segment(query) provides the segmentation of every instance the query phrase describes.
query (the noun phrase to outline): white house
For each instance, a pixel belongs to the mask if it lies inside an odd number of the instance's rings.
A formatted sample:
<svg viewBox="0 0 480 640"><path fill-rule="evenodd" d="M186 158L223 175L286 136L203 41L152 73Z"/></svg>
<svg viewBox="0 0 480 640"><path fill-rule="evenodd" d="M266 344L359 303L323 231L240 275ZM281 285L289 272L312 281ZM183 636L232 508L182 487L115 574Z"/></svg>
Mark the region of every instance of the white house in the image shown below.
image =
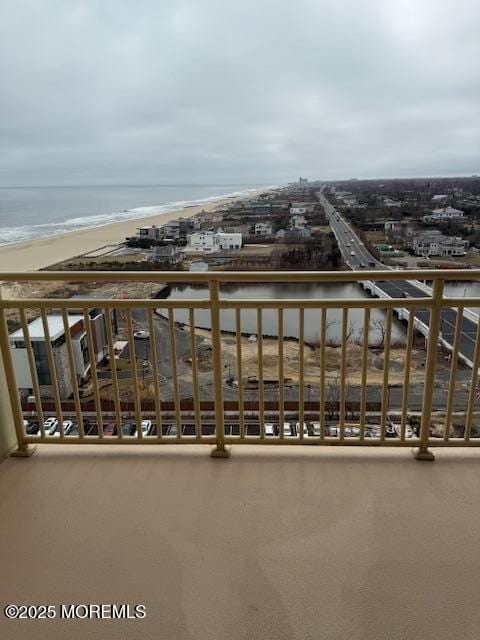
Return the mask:
<svg viewBox="0 0 480 640"><path fill-rule="evenodd" d="M425 222L429 222L433 223L441 221L447 221L451 219L460 219L464 217L464 212L460 210L454 208L450 206L434 209L431 214L427 215L422 218Z"/></svg>
<svg viewBox="0 0 480 640"><path fill-rule="evenodd" d="M294 215L301 214L305 214L307 210L305 206L292 206L290 209L290 214Z"/></svg>
<svg viewBox="0 0 480 640"><path fill-rule="evenodd" d="M197 252L212 253L220 250L218 234L212 231L198 231L189 235L187 245L184 249L185 253L193 253Z"/></svg>
<svg viewBox="0 0 480 640"><path fill-rule="evenodd" d="M260 223L256 223L254 228L254 232L256 236L264 236L271 235L272 233L272 227L271 223L267 222L258 222Z"/></svg>
<svg viewBox="0 0 480 640"><path fill-rule="evenodd" d="M219 247L223 250L237 250L241 249L242 245L242 233L225 233L217 233Z"/></svg>

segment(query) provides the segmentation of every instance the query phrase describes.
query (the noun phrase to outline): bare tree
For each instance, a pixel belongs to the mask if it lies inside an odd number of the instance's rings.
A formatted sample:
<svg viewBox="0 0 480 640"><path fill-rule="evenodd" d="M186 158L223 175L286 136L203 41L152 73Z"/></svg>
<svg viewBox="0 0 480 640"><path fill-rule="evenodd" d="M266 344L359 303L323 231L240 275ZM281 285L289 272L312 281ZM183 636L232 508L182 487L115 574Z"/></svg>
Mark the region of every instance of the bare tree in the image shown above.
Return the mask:
<svg viewBox="0 0 480 640"><path fill-rule="evenodd" d="M383 348L384 346L386 334L386 320L382 318L373 318L370 323L370 328L377 332L379 335L379 339L377 345L378 347Z"/></svg>

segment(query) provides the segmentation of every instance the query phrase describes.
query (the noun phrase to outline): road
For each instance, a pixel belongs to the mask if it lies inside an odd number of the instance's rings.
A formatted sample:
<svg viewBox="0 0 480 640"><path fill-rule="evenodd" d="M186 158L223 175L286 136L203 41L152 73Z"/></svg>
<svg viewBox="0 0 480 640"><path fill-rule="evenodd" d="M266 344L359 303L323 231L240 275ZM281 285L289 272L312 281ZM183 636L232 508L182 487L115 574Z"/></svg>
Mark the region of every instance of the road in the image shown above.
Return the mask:
<svg viewBox="0 0 480 640"><path fill-rule="evenodd" d="M371 270L376 269L387 270L388 268L380 262L368 251L359 237L353 230L351 226L335 209L321 191L317 195L322 206L323 206L331 227L334 232L345 263L354 271L364 269ZM382 290L386 295L392 298L426 298L430 297L422 288L409 281L404 280L394 281L384 281L380 279L375 281L376 286ZM478 324L463 316L462 323L459 354L469 361L473 362ZM441 336L449 345L453 347L455 329L457 318L457 311L453 309L443 309L441 313ZM427 326L429 325L429 310L416 309L414 313L415 317Z"/></svg>

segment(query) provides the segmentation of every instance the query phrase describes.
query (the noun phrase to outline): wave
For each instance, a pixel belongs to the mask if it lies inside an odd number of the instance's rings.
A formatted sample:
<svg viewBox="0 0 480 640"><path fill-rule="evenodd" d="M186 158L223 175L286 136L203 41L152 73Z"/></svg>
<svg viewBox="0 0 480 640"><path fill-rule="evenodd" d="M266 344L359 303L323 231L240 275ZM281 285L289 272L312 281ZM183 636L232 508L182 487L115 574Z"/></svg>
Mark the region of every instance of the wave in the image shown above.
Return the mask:
<svg viewBox="0 0 480 640"><path fill-rule="evenodd" d="M5 227L1 228L0 246L19 243L41 238L104 226L114 223L156 216L169 213L188 208L216 202L216 201L247 196L259 191L260 187L256 187L198 199L167 202L162 204L132 208L108 213L77 217L72 218L59 222L50 222L32 225L20 225L13 227ZM262 187L261 190L280 188L275 185Z"/></svg>

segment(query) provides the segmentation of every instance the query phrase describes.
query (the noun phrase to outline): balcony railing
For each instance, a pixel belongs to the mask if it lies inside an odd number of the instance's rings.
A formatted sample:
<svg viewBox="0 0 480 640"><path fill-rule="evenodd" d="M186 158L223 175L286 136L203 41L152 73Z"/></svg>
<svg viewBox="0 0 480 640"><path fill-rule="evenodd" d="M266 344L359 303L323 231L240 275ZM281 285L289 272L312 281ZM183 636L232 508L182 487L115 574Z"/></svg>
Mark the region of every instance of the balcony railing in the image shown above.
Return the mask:
<svg viewBox="0 0 480 640"><path fill-rule="evenodd" d="M213 444L213 456L228 456L227 445L244 444L384 446L416 447L418 459L433 459L429 447L480 446L480 423L477 409L480 324L469 308L480 306L479 298L445 296L445 282L480 280L480 270L462 271L263 272L217 272L195 273L161 272L37 272L0 274L2 282L118 283L118 297L32 298L4 297L0 301L0 348L8 390L0 390L2 402L9 401L15 429L18 455L28 455L34 443L63 444ZM242 299L225 296L223 286L238 284L293 283L334 285L417 280L432 281L433 289L423 287L424 297L411 298L325 297ZM124 283L204 285L205 298L121 298ZM69 322L76 315L90 362L87 375L78 375L78 347ZM121 358L116 357L112 310L117 314L120 335L125 347ZM58 349L50 333L49 317L54 314L63 331ZM34 317L41 326L42 354L30 333L29 322ZM104 334L92 323L92 309L103 311ZM24 368L20 373L16 347L24 350ZM287 316L290 330L295 317L295 335L289 335L284 326ZM103 356L97 363L98 341L103 339ZM17 329L17 346L10 335Z"/></svg>

